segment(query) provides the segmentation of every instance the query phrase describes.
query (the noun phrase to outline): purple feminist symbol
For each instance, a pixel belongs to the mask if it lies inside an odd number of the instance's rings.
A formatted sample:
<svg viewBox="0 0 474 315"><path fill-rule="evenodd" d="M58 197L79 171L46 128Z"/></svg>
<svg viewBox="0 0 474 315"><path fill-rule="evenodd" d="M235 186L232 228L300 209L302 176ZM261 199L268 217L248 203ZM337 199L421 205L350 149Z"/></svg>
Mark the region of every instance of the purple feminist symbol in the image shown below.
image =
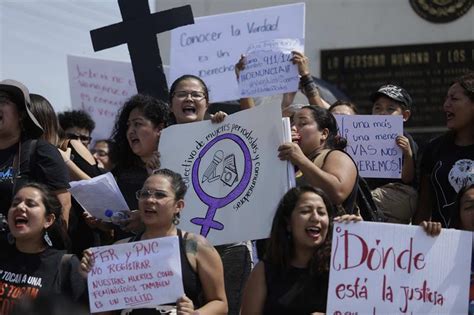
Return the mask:
<svg viewBox="0 0 474 315"><path fill-rule="evenodd" d="M252 169L252 162L250 152L244 141L238 136L234 134L224 134L217 137L210 142L202 149L193 165L192 172L192 181L195 192L202 202L209 206L205 217L201 218L197 217L192 219L191 222L201 226L200 234L206 237L211 229L222 230L225 226L221 223L214 220L217 209L224 207L240 196L244 191L250 181ZM244 171L241 179L237 186L229 193L224 197L220 198L216 198L209 195L202 189L199 179L199 167L203 156L219 141L223 140L228 139L234 141L239 146L243 153L244 157Z"/></svg>

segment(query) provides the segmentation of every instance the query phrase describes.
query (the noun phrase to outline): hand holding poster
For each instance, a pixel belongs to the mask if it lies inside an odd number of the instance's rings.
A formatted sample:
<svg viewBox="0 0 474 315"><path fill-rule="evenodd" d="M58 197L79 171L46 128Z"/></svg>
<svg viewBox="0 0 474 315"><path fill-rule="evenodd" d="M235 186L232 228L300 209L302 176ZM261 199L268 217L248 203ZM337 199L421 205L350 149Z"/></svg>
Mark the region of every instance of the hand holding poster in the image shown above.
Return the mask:
<svg viewBox="0 0 474 315"><path fill-rule="evenodd" d="M403 121L402 116L380 115L335 115L338 125L340 135L347 140L346 152L353 158L356 163L360 176L370 178L401 178L402 166L402 151L396 144L396 139L399 135L403 135Z"/></svg>
<svg viewBox="0 0 474 315"><path fill-rule="evenodd" d="M91 312L101 312L113 310L132 308L144 308L169 303L173 303L184 294L181 271L181 267L178 236L172 236L129 243L91 248L94 260L94 265L88 276L88 287Z"/></svg>
<svg viewBox="0 0 474 315"><path fill-rule="evenodd" d="M284 39L276 39L262 42L251 46L247 52L245 67L240 73L239 80L239 90L241 98L248 97L265 96L297 91L298 88L299 78L297 66L291 61L292 57L292 51L304 51L303 44L300 40Z"/></svg>
<svg viewBox="0 0 474 315"><path fill-rule="evenodd" d="M305 3L296 3L298 4L285 5L246 11L196 18L195 24L175 29L171 32L170 75L172 82L181 75L188 74L195 74L204 80L210 91L210 101L215 102L239 99L239 93L234 71L234 65L251 44L271 39L286 38L304 40L305 12Z"/></svg>
<svg viewBox="0 0 474 315"><path fill-rule="evenodd" d="M181 174L188 187L185 199L185 207L181 214L180 228L206 237L215 245L268 237L274 212L280 199L288 189L290 181L287 166L289 162L278 160L277 149L283 142L283 131L280 106L263 105L225 117L224 122L217 124L206 121L170 126L162 131L159 146L161 167L170 169Z"/></svg>
<svg viewBox="0 0 474 315"><path fill-rule="evenodd" d="M327 314L466 314L468 307L469 281L472 241L470 232L444 229L438 237L429 237L421 227L394 224L363 222L352 224L335 224L333 229L332 250L328 296Z"/></svg>

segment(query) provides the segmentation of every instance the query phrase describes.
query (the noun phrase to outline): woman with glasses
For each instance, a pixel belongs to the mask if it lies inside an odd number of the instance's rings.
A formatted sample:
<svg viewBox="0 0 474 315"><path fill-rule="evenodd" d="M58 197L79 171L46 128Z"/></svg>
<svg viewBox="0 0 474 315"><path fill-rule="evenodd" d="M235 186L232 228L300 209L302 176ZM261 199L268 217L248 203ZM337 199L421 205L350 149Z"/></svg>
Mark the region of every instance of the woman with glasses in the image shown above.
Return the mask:
<svg viewBox="0 0 474 315"><path fill-rule="evenodd" d="M172 124L175 123L179 124L200 121L204 120L206 114L209 107L209 94L208 89L203 80L196 76L192 75L183 75L174 81L170 89L170 104L172 115ZM220 111L215 114L209 116L212 122L219 123L223 121L227 114L221 111Z"/></svg>
<svg viewBox="0 0 474 315"><path fill-rule="evenodd" d="M114 145L112 141L107 139L101 139L96 141L93 148L91 152L96 160L98 161L99 167L100 168L106 171L110 171L113 169L113 165L111 159L109 155L110 151L112 151L112 146Z"/></svg>
<svg viewBox="0 0 474 315"><path fill-rule="evenodd" d="M216 250L206 239L200 236L180 230L176 226L179 222L180 213L185 206L184 199L187 187L180 175L168 169L161 169L154 172L145 182L142 188L136 192L140 217L145 227L143 232L131 238L126 238L117 243L123 243L177 235L179 239L179 250L185 295L178 299L174 305L158 306L154 309L137 309L123 310L121 314L167 314L171 314L172 309L176 309L177 314L189 315L194 314L227 314L227 304L224 286L222 263ZM89 272L93 266L92 255L91 251L85 251L81 264L84 271Z"/></svg>
<svg viewBox="0 0 474 315"><path fill-rule="evenodd" d="M179 124L196 122L204 120L209 106L209 94L207 86L201 78L193 75L183 75L174 81L170 89L170 102L173 122ZM250 245L248 241L240 243L216 246L216 248L220 255L224 266L224 271L225 285L230 315L238 314L240 306L241 292L247 278L250 273L251 265ZM213 123L219 123L223 121L228 114L220 111L215 114L209 116ZM161 155L172 154L171 152L160 152Z"/></svg>

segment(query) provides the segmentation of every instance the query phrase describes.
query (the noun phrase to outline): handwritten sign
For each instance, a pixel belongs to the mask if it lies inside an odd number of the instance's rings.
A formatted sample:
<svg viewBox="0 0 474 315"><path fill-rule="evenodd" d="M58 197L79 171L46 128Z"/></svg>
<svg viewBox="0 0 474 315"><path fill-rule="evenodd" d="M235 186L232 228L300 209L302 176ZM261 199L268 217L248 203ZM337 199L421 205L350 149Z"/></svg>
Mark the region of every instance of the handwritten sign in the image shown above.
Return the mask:
<svg viewBox="0 0 474 315"><path fill-rule="evenodd" d="M95 262L93 267L88 276L88 287L91 312L99 312L129 308L144 308L169 303L173 303L184 294L181 271L181 265L179 247L179 241L177 236L173 236L136 242L91 248Z"/></svg>
<svg viewBox="0 0 474 315"><path fill-rule="evenodd" d="M162 132L159 145L161 167L171 169L183 175L188 188L185 199L186 207L181 213L180 227L188 231L205 236L214 244L224 244L241 241L268 237L274 212L281 197L288 190L290 183L287 165L289 162L278 160L277 149L283 142L283 129L280 108L270 105L263 105L228 116L222 123L216 124L206 121L168 127Z"/></svg>
<svg viewBox="0 0 474 315"><path fill-rule="evenodd" d="M333 232L327 314L341 315L348 314L466 314L468 307L470 264L470 250L472 246L471 233L462 231L444 229L438 237L429 237L421 227L394 224L364 222L347 224L335 224Z"/></svg>
<svg viewBox="0 0 474 315"><path fill-rule="evenodd" d="M247 52L245 69L240 72L239 89L240 97L246 97L267 96L271 95L297 91L298 89L299 78L297 66L292 63L292 51L303 51L303 46L299 40L285 39L279 39L262 42L257 45L252 45Z"/></svg>
<svg viewBox="0 0 474 315"><path fill-rule="evenodd" d="M362 177L373 178L401 178L402 164L402 150L396 145L395 141L398 135L403 135L403 121L402 116L378 115L335 115L338 125L339 131L341 136L347 139L348 144L345 151L353 158Z"/></svg>
<svg viewBox="0 0 474 315"><path fill-rule="evenodd" d="M239 99L239 94L237 82L234 71L234 67L241 55L251 44L271 39L284 38L298 39L304 42L305 10L305 3L293 4L233 13L197 18L195 20L195 24L175 29L171 32L170 74L171 82L181 75L188 74L193 74L202 78L210 89L210 101L215 102Z"/></svg>
<svg viewBox="0 0 474 315"><path fill-rule="evenodd" d="M132 96L137 93L132 67L130 63L89 58L74 56L68 56L68 70L72 108L78 110L83 110L89 113L96 123L96 127L92 135L94 139L106 139L110 137L117 113L125 101Z"/></svg>

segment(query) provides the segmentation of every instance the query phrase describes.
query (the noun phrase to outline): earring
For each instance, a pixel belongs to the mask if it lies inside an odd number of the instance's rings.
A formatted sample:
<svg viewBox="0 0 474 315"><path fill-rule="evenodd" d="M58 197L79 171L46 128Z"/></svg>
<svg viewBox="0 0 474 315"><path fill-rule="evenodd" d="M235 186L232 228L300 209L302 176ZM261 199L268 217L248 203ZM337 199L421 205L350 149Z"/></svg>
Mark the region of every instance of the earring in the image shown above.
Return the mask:
<svg viewBox="0 0 474 315"><path fill-rule="evenodd" d="M178 225L180 222L178 214L175 214L173 218L172 222L174 225Z"/></svg>
<svg viewBox="0 0 474 315"><path fill-rule="evenodd" d="M7 240L10 245L13 245L15 243L15 239L13 235L9 232L7 235Z"/></svg>
<svg viewBox="0 0 474 315"><path fill-rule="evenodd" d="M43 236L44 241L45 241L48 246L52 247L53 244L51 238L49 236L47 231L46 230Z"/></svg>

